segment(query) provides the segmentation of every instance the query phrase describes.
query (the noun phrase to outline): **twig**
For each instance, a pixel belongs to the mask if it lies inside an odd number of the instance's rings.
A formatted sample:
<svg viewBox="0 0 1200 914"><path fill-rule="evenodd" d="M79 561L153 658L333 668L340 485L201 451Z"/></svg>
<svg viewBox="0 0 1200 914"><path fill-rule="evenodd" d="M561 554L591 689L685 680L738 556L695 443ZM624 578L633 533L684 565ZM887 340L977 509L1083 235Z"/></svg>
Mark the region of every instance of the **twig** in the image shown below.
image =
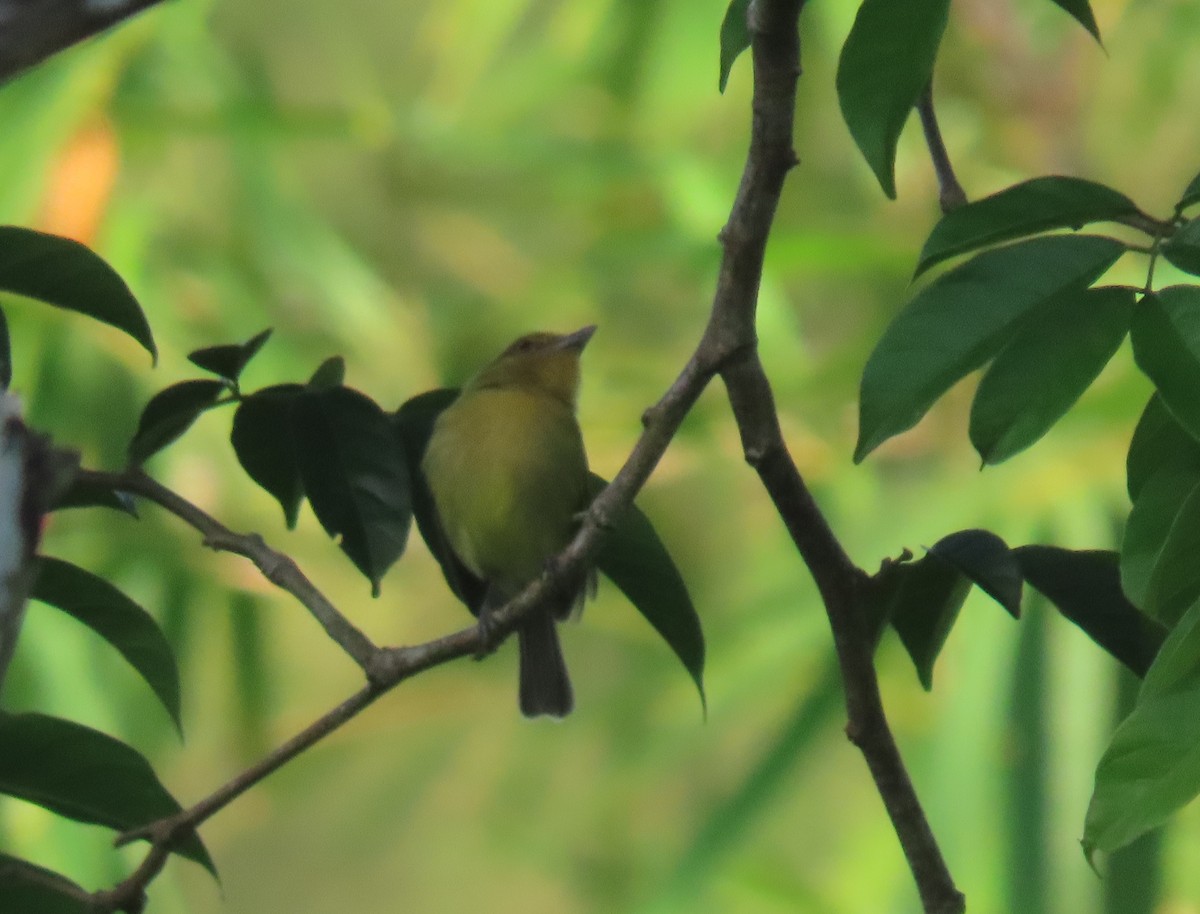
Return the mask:
<svg viewBox="0 0 1200 914"><path fill-rule="evenodd" d="M56 53L109 28L162 1L160 0L0 0L0 84Z"/></svg>
<svg viewBox="0 0 1200 914"><path fill-rule="evenodd" d="M181 519L203 535L205 545L215 550L238 554L251 560L267 579L292 595L309 610L329 635L364 671L368 670L379 649L334 606L309 580L290 557L271 549L258 534L236 534L198 507L138 469L130 469L120 472L81 470L77 476L80 481L91 482L148 499Z"/></svg>
<svg viewBox="0 0 1200 914"><path fill-rule="evenodd" d="M956 176L941 134L934 107L931 82L921 94L917 107L925 137L939 185L939 203L943 213L947 213L967 203L967 196Z"/></svg>

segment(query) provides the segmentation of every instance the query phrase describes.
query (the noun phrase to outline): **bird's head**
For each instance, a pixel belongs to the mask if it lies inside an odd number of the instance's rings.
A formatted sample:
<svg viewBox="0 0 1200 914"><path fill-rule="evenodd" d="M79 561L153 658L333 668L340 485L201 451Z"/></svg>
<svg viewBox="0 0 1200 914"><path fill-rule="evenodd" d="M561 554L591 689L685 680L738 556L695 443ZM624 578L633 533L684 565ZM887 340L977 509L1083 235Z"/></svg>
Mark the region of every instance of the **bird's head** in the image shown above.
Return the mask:
<svg viewBox="0 0 1200 914"><path fill-rule="evenodd" d="M468 386L474 389L524 389L544 393L573 407L579 386L580 372L580 354L597 328L594 324L568 334L538 332L522 336L507 347L500 356L480 371Z"/></svg>

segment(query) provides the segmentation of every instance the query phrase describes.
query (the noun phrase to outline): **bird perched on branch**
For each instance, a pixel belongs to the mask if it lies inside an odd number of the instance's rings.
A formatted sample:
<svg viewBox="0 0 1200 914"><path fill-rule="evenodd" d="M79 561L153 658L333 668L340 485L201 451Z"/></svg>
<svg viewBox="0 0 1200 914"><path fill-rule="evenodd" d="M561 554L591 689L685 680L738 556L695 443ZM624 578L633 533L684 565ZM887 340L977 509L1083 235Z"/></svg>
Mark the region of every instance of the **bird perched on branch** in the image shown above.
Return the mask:
<svg viewBox="0 0 1200 914"><path fill-rule="evenodd" d="M596 329L590 325L571 334L534 333L518 339L466 384L459 396L437 419L422 462L446 543L465 567L487 585L479 620L486 626L488 612L500 606L546 570L547 563L571 540L587 502L588 470L582 435L575 414L582 351ZM582 583L578 593L525 617L516 630L520 649L519 705L524 716L565 716L573 709L573 695L555 623L568 616L584 595Z"/></svg>

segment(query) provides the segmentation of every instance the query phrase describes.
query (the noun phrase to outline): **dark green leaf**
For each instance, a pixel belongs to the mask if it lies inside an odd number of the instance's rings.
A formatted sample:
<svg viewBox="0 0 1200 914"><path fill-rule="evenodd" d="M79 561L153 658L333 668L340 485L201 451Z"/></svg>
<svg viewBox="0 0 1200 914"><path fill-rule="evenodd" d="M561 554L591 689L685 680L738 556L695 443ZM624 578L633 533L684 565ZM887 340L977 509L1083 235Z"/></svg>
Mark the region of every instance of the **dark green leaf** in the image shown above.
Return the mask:
<svg viewBox="0 0 1200 914"><path fill-rule="evenodd" d="M1101 36L1091 8L1089 0L1050 0L1064 10L1074 18L1094 37L1097 42L1102 44Z"/></svg>
<svg viewBox="0 0 1200 914"><path fill-rule="evenodd" d="M75 883L60 874L8 855L0 854L0 911L16 914L89 914L93 910L87 892Z"/></svg>
<svg viewBox="0 0 1200 914"><path fill-rule="evenodd" d="M214 404L226 387L223 382L214 380L188 380L169 386L152 397L142 412L137 429L129 445L128 459L131 466L137 466L181 436L201 414Z"/></svg>
<svg viewBox="0 0 1200 914"><path fill-rule="evenodd" d="M140 606L106 580L67 562L49 557L39 557L37 561L38 573L29 597L62 610L93 630L118 650L149 685L172 718L177 728L181 730L179 673L171 647L154 619Z"/></svg>
<svg viewBox="0 0 1200 914"><path fill-rule="evenodd" d="M1200 439L1200 358L1200 288L1189 286L1172 286L1156 293L1145 295L1136 310L1131 329L1131 337L1136 362L1143 372L1154 382L1165 405L1192 437Z"/></svg>
<svg viewBox="0 0 1200 914"><path fill-rule="evenodd" d="M11 345L6 315L0 308L0 388L7 390L11 384L12 376L12 368Z"/></svg>
<svg viewBox="0 0 1200 914"><path fill-rule="evenodd" d="M1162 254L1171 264L1183 271L1200 277L1200 217L1185 224L1170 238L1161 247Z"/></svg>
<svg viewBox="0 0 1200 914"><path fill-rule="evenodd" d="M861 384L859 437L854 460L859 461L889 437L911 428L950 386L992 358L1010 340L1016 324L1038 306L1067 288L1089 286L1126 250L1121 242L1103 237L1080 235L1042 237L983 252L946 273L918 293L887 329L867 362Z"/></svg>
<svg viewBox="0 0 1200 914"><path fill-rule="evenodd" d="M1197 174L1188 185L1176 206L1176 211L1181 212L1182 210L1200 202L1200 174Z"/></svg>
<svg viewBox="0 0 1200 914"><path fill-rule="evenodd" d="M932 689L933 668L971 588L971 582L952 564L931 552L918 561L890 567L894 585L886 613L915 665L920 682L926 690Z"/></svg>
<svg viewBox="0 0 1200 914"><path fill-rule="evenodd" d="M1175 516L1158 554L1147 583L1141 605L1145 611L1170 626L1174 625L1189 607L1200 598L1200 564L1195 560L1200 553L1200 482L1180 501L1179 496L1183 490L1177 490Z"/></svg>
<svg viewBox="0 0 1200 914"><path fill-rule="evenodd" d="M1128 333L1136 300L1133 289L1110 287L1087 289L1071 286L1034 309L983 376L976 393L970 417L970 438L985 464L997 464L1037 441L1065 414L1102 371Z"/></svg>
<svg viewBox="0 0 1200 914"><path fill-rule="evenodd" d="M948 562L1002 606L1016 619L1020 616L1023 577L1019 566L1003 539L991 532L979 529L970 529L948 535L931 547L930 552Z"/></svg>
<svg viewBox="0 0 1200 914"><path fill-rule="evenodd" d="M1139 611L1122 593L1116 553L1104 551L1075 551L1047 546L1024 546L1013 550L1026 581L1055 605L1062 614L1082 630L1104 650L1139 676L1145 675L1167 634L1165 626Z"/></svg>
<svg viewBox="0 0 1200 914"><path fill-rule="evenodd" d="M1120 558L1120 579L1124 592L1134 604L1147 609L1147 595L1151 577L1184 498L1200 481L1200 476L1187 472L1156 474L1144 485L1126 521L1122 538Z"/></svg>
<svg viewBox="0 0 1200 914"><path fill-rule="evenodd" d="M1155 475L1164 474L1174 475L1185 474L1200 481L1200 443L1188 434L1164 405L1160 396L1156 393L1150 398L1135 430L1127 456L1127 490L1131 501L1136 502L1147 481Z"/></svg>
<svg viewBox="0 0 1200 914"><path fill-rule="evenodd" d="M196 366L219 376L232 382L237 380L247 364L259 351L271 335L272 330L268 328L241 344L231 344L208 347L196 350L188 355L188 359Z"/></svg>
<svg viewBox="0 0 1200 914"><path fill-rule="evenodd" d="M1026 181L953 210L942 217L931 233L921 252L916 270L918 276L931 266L948 258L1005 241L1062 228L1078 229L1089 223L1114 220L1138 213L1138 207L1130 198L1104 185L1082 179L1060 176L1047 176Z"/></svg>
<svg viewBox="0 0 1200 914"><path fill-rule="evenodd" d="M292 414L297 463L310 504L323 527L372 584L372 593L378 595L380 578L404 550L411 520L410 482L405 456L388 418L373 401L354 390L342 387L327 389L307 389L298 397Z"/></svg>
<svg viewBox="0 0 1200 914"><path fill-rule="evenodd" d="M232 424L231 443L242 467L255 482L280 502L288 528L294 528L304 490L298 463L297 448L293 435L292 414L297 399L305 388L296 384L285 384L264 389L244 398L237 407Z"/></svg>
<svg viewBox="0 0 1200 914"><path fill-rule="evenodd" d="M1086 817L1083 844L1089 858L1097 851L1108 852L1123 846L1161 823L1200 792L1200 713L1200 603L1194 604L1170 633L1146 675L1135 708L1116 731L1097 768L1095 787Z"/></svg>
<svg viewBox="0 0 1200 914"><path fill-rule="evenodd" d="M895 198L894 161L899 137L910 112L931 79L939 46L948 18L949 0L911 0L902 4L889 0L863 0L840 57L836 80L838 96L844 119L852 135L888 197Z"/></svg>
<svg viewBox="0 0 1200 914"><path fill-rule="evenodd" d="M309 388L324 389L338 388L343 385L345 377L345 362L341 356L335 356L327 359L318 367L308 382Z"/></svg>
<svg viewBox="0 0 1200 914"><path fill-rule="evenodd" d="M13 226L0 226L0 289L36 299L52 305L84 314L121 330L138 342L156 359L157 353L150 328L139 304L120 276L101 258L85 246L72 240Z"/></svg>
<svg viewBox="0 0 1200 914"><path fill-rule="evenodd" d="M723 93L727 85L730 72L735 61L750 45L750 36L746 19L749 0L731 0L722 23L720 34L720 54L719 91Z"/></svg>
<svg viewBox="0 0 1200 914"><path fill-rule="evenodd" d="M646 515L633 504L616 521L603 542L596 565L625 595L674 651L693 680L699 692L702 704L706 704L703 681L705 645L701 624L681 575ZM589 476L590 499L595 497L608 482L592 472Z"/></svg>
<svg viewBox="0 0 1200 914"><path fill-rule="evenodd" d="M86 507L105 507L122 512L136 518L138 517L136 502L129 494L98 482L92 478L76 476L68 488L54 501L53 510Z"/></svg>
<svg viewBox="0 0 1200 914"><path fill-rule="evenodd" d="M442 532L430 491L421 470L421 463L437 417L458 397L459 391L455 389L438 389L421 394L405 402L393 416L394 426L403 446L411 479L413 512L419 530L430 551L439 563L450 590L477 616L486 594L486 585L466 568L450 548Z"/></svg>
<svg viewBox="0 0 1200 914"><path fill-rule="evenodd" d="M7 750L0 753L0 792L41 806L57 814L81 822L101 825L122 832L177 814L181 808L157 778L146 759L129 746L109 736L75 723L35 713L11 714L0 712L0 745ZM194 834L182 841L176 851L215 873L214 865L198 836Z"/></svg>

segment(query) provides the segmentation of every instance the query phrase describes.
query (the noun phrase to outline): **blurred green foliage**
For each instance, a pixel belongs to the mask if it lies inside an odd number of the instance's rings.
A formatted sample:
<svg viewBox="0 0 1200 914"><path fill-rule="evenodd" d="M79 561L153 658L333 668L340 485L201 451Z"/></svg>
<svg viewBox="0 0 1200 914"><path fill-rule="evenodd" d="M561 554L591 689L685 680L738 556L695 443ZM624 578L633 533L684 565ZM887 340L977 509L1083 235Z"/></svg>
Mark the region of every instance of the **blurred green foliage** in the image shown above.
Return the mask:
<svg viewBox="0 0 1200 914"><path fill-rule="evenodd" d="M0 88L0 217L93 243L140 296L162 350L158 369L121 334L25 301L11 305L15 388L26 398L31 423L83 451L86 465L119 467L142 405L155 390L195 374L184 353L277 327L244 379L250 387L306 378L328 355L345 355L348 381L390 408L423 389L456 384L522 331L601 325L586 358L581 416L594 469L611 476L639 432L639 416L672 379L702 331L720 252L715 238L732 200L748 136L749 59L735 63L724 96L715 90L723 0L617 0L588 4L525 0L238 4L177 0ZM211 821L203 835L223 875L219 890L197 866L176 861L150 891L154 914L330 911L795 912L917 911L916 893L864 766L841 732L842 712L828 675L830 642L814 589L741 453L720 389L704 396L640 500L685 574L709 637L708 722L701 722L689 680L654 632L610 587L565 636L580 708L563 726L526 723L514 709L511 647L482 664L458 663L417 678ZM1112 546L1111 516L1124 508L1123 453L1148 391L1124 347L1077 408L1034 449L980 475L966 436L969 390L954 391L916 428L852 468L858 375L871 348L902 301L923 240L936 219L936 188L914 124L900 137L896 203L885 202L839 117L833 77L854 4L811 4L805 12L796 144L801 163L788 182L763 277L759 332L791 450L853 557L865 567L963 527L989 527L1014 545L1039 539L1079 548ZM150 754L169 790L188 804L355 689L358 677L306 614L233 556L211 554L181 525L147 505L140 519L73 511L53 518L44 549L115 581L160 619L181 658L186 746L133 673L74 622L33 606L9 682L11 704L96 725ZM1110 727L1116 664L1050 613L1019 626L981 595L970 596L926 696L893 637L879 654L885 695L920 793L972 912L1117 910L1077 848L1096 758ZM1197 168L1200 8L1186 0L1094 2L1107 53L1051 3L956 2L934 80L947 143L972 198L1040 173L1073 173L1110 184L1162 216ZM239 530L254 530L295 555L316 582L380 643L417 642L468 622L419 544L385 579L377 600L306 509L290 534L275 503L244 477L228 445L229 416L213 414L150 464L151 472ZM0 801L0 845L96 889L120 877L105 833ZM1122 898L1163 898L1181 912L1200 906L1200 812L1187 810L1121 883Z"/></svg>

